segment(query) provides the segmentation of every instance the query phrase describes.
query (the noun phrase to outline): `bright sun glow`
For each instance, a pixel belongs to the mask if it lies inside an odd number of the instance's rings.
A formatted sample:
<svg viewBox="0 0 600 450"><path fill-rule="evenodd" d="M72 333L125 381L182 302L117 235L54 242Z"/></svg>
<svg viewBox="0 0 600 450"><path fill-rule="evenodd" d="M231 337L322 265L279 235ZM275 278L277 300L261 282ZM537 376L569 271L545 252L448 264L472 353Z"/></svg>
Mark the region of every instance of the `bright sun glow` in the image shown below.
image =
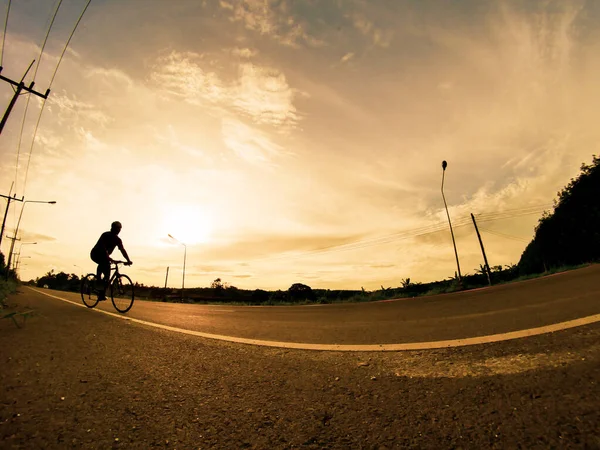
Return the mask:
<svg viewBox="0 0 600 450"><path fill-rule="evenodd" d="M205 243L209 241L212 233L212 224L210 219L200 206L193 206L175 205L167 208L163 216L163 228L165 236L169 234L187 245L192 244Z"/></svg>

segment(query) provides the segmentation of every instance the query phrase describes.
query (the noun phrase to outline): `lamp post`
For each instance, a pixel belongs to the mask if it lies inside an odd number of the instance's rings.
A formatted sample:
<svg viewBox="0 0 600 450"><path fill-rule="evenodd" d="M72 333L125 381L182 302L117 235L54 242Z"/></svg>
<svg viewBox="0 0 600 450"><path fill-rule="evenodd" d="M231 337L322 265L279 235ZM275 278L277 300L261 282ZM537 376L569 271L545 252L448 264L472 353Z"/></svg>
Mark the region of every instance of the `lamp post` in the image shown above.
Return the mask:
<svg viewBox="0 0 600 450"><path fill-rule="evenodd" d="M30 258L32 257L30 256L22 256L22 258L20 254L19 253L15 266L15 273L18 274L18 271L20 266L21 259ZM19 278L19 277L17 274L17 278Z"/></svg>
<svg viewBox="0 0 600 450"><path fill-rule="evenodd" d="M20 255L21 254L21 250L23 245L34 245L38 243L36 242L23 242L25 243L21 243L20 245L18 254Z"/></svg>
<svg viewBox="0 0 600 450"><path fill-rule="evenodd" d="M25 245L33 245L38 243L36 242L25 242L20 244L18 252L14 252L15 258L16 259L15 264L15 272L17 271L20 264L22 250L22 246ZM23 256L23 258L30 258L30 256Z"/></svg>
<svg viewBox="0 0 600 450"><path fill-rule="evenodd" d="M8 274L10 270L12 253L14 249L14 244L17 239L17 236L21 220L26 203L39 203L52 204L56 204L56 201L36 201L24 200L22 207L13 236L11 239L12 240L7 264L7 277L8 279Z"/></svg>
<svg viewBox="0 0 600 450"><path fill-rule="evenodd" d="M444 185L444 179L445 171L448 163L444 160L442 163L442 167L443 171L442 176L441 191L449 224L451 234L453 243L456 260L457 265L458 275L459 281L463 280L462 279L460 268L458 255L455 242L455 238L453 232L452 226L445 198L443 189Z"/></svg>
<svg viewBox="0 0 600 450"><path fill-rule="evenodd" d="M171 239L184 246L184 250L183 271L182 287L181 298L183 302L184 294L185 274L186 258L187 248L186 244L180 241L171 235L169 233L168 235Z"/></svg>

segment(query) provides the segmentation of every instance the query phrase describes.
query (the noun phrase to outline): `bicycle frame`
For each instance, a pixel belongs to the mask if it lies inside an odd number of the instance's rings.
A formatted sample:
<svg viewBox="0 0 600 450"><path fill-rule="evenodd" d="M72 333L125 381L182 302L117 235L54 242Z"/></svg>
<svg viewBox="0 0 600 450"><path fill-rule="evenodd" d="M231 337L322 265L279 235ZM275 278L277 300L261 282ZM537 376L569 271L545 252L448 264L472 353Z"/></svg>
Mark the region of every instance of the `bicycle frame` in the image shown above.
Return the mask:
<svg viewBox="0 0 600 450"><path fill-rule="evenodd" d="M111 274L107 283L106 284L106 280L101 280L105 282L105 286L107 287L111 286L114 281L120 274L119 269L119 265L122 264L126 264L126 261L118 261L116 260L110 263L110 270Z"/></svg>
<svg viewBox="0 0 600 450"><path fill-rule="evenodd" d="M119 270L118 268L120 263L125 263L121 261L116 261L112 263L111 262L111 267L110 269L112 273L113 274L109 277L109 281L108 286L112 285L112 284L115 279L119 274Z"/></svg>

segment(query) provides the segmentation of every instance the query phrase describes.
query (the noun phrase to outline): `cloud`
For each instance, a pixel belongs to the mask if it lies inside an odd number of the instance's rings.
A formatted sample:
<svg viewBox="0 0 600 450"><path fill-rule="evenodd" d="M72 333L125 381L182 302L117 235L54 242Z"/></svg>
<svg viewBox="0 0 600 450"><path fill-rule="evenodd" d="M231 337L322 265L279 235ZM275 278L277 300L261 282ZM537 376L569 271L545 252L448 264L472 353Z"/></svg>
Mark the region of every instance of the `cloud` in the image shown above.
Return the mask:
<svg viewBox="0 0 600 450"><path fill-rule="evenodd" d="M295 93L288 85L284 74L277 70L258 66L250 63L240 64L238 82L232 91L233 104L236 109L252 119L256 123L277 126L287 125L294 126L298 120L297 112L293 102Z"/></svg>
<svg viewBox="0 0 600 450"><path fill-rule="evenodd" d="M35 242L50 242L58 240L54 237L39 233L34 232L30 232L25 229L19 229L19 234L21 241L26 242L34 241ZM15 246L18 244L16 242Z"/></svg>
<svg viewBox="0 0 600 450"><path fill-rule="evenodd" d="M230 118L226 118L222 120L222 130L223 140L226 146L230 149L240 158L252 164L260 164L271 163L273 159L283 153L283 148L274 142L264 133L257 129L251 127L236 119Z"/></svg>
<svg viewBox="0 0 600 450"><path fill-rule="evenodd" d="M258 55L258 50L254 49L246 48L242 48L236 47L231 50L232 54L241 58L248 59L249 59Z"/></svg>
<svg viewBox="0 0 600 450"><path fill-rule="evenodd" d="M361 34L369 39L373 45L385 48L389 47L393 38L394 34L393 30L388 30L377 27L361 13L356 12L348 16L352 22L353 25Z"/></svg>
<svg viewBox="0 0 600 450"><path fill-rule="evenodd" d="M235 0L230 2L221 0L220 4L223 9L230 12L232 21L242 23L246 29L250 30L269 37L284 45L297 48L302 42L314 47L325 45L322 41L310 35L307 31L306 23L298 21L291 10L293 4L285 0L280 1L262 0Z"/></svg>
<svg viewBox="0 0 600 450"><path fill-rule="evenodd" d="M284 261L289 257L317 255L330 251L338 246L350 244L359 240L364 236L357 234L312 234L299 232L283 234L279 231L272 234L267 234L256 232L249 232L237 238L233 238L225 244L219 245L215 244L209 245L203 250L203 254L215 261L245 261L245 265L265 262L271 264L275 263L280 259Z"/></svg>
<svg viewBox="0 0 600 450"><path fill-rule="evenodd" d="M352 59L353 59L355 55L353 52L349 52L345 54L340 60L341 63L346 63Z"/></svg>
<svg viewBox="0 0 600 450"><path fill-rule="evenodd" d="M160 90L168 94L194 104L201 105L205 103L215 103L220 102L227 96L226 89L218 75L214 72L204 70L198 62L202 59L201 55L191 52L182 52L172 51L171 53L157 60L154 71L149 78Z"/></svg>
<svg viewBox="0 0 600 450"><path fill-rule="evenodd" d="M224 111L230 114L240 113L258 124L266 124L278 127L284 125L288 129L295 126L299 118L294 102L296 91L289 86L284 75L280 70L247 62L239 63L237 77L234 81L227 83L215 72L202 68L209 65L203 55L188 52L184 53L173 51L168 55L158 59L150 78L155 87L165 94L193 104L212 107L212 111L215 116L222 116Z"/></svg>
<svg viewBox="0 0 600 450"><path fill-rule="evenodd" d="M97 126L104 127L108 125L113 119L104 111L95 104L79 100L76 95L69 96L64 91L59 93L55 92L48 98L46 107L50 113L56 113L56 119L59 125L64 125L72 123L76 121L83 126L93 127Z"/></svg>

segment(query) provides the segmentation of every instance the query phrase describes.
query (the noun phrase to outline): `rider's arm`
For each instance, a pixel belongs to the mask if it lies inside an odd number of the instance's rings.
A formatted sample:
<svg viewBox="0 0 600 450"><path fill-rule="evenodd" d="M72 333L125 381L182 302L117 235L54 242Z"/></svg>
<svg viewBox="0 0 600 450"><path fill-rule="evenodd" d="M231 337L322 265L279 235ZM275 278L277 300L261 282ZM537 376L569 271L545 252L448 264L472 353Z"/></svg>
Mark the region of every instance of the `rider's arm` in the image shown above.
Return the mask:
<svg viewBox="0 0 600 450"><path fill-rule="evenodd" d="M118 246L119 249L122 254L126 259L128 263L132 263L132 262L129 257L122 243L119 243Z"/></svg>

